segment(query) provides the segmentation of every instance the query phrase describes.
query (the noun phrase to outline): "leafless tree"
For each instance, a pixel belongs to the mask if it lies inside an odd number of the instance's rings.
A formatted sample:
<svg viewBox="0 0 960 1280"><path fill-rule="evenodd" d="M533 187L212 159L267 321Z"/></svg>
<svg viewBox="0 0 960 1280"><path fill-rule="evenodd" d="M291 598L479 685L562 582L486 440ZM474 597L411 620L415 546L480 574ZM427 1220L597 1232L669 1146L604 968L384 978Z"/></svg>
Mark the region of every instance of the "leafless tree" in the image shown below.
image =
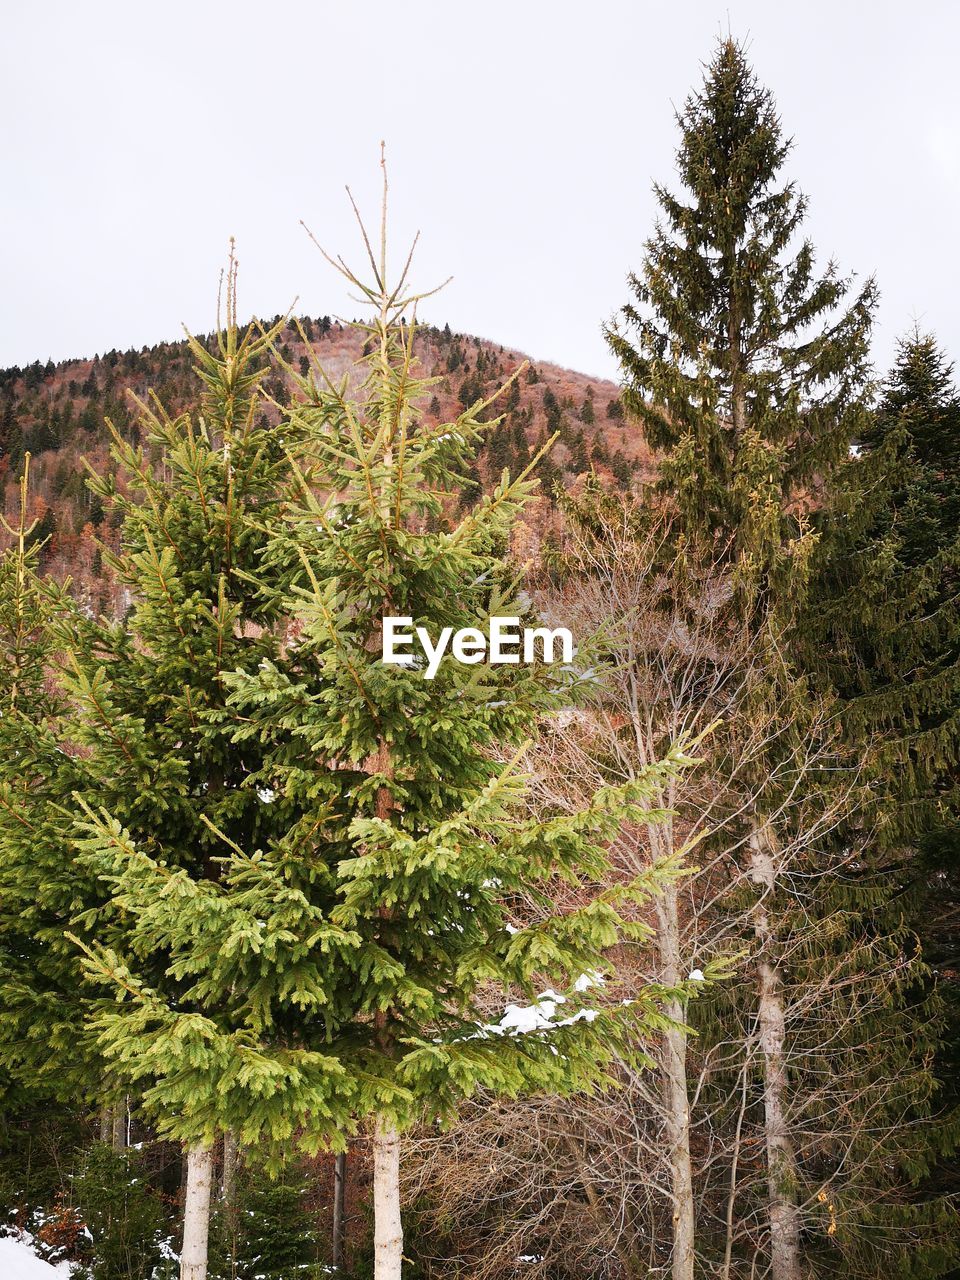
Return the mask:
<svg viewBox="0 0 960 1280"><path fill-rule="evenodd" d="M718 563L696 563L674 544L666 522L630 507L604 508L600 525L570 530L561 582L537 594L546 615L582 636L600 637L579 655L598 675L581 709L558 718L535 763L538 804L555 809L571 808L600 783L631 778L672 741L701 737L701 764L657 797L668 821L621 831L616 854L625 876L687 848L688 872L650 908L651 941L617 949L609 958L619 995L650 980L670 986L699 972L706 978L701 999L667 1009L674 1021L653 1048L656 1070L643 1072L623 1064L617 1089L575 1105L549 1100L493 1107L480 1101L453 1134L423 1135L406 1194L424 1199L429 1232L447 1252L433 1264L438 1277L465 1265L477 1278L522 1274L580 1277L759 1277L770 1274L777 1247L771 1233L812 1227L830 1243L842 1225L835 1186L869 1176L900 1082L864 1083L865 1027L908 957L886 948L887 975L867 974L881 953L866 945L859 956L823 945L822 886L856 868L859 850L837 839L837 829L862 801L860 771L840 753L830 707L804 689L792 699L787 665L770 680L778 654L735 621L728 576ZM772 687L786 691L776 706L765 693ZM448 1255L451 1237L459 1242L456 1261Z"/></svg>

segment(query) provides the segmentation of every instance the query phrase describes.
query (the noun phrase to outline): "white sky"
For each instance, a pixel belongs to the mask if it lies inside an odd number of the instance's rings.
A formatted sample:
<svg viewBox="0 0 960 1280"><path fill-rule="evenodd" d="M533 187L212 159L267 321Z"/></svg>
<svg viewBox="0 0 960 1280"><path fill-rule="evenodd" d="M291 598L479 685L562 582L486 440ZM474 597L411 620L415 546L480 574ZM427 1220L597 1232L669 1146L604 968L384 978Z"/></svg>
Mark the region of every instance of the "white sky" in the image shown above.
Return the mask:
<svg viewBox="0 0 960 1280"><path fill-rule="evenodd" d="M455 279L426 315L591 374L615 375L598 327L626 298L625 274L638 266L655 214L650 181L672 182L677 133L672 113L696 82L721 28L748 40L756 71L776 93L786 130L797 140L787 171L811 197L810 233L824 258L834 254L844 270L878 274L883 297L874 355L885 368L897 337L917 319L960 359L956 235L960 220L960 2L940 0L895 3L662 0L481 0L322 0L282 3L67 3L5 5L0 87L4 133L0 211L0 365L142 345L213 327L218 273L230 233L239 238L241 313L275 314L299 296L298 311L352 315L358 311L297 223L302 216L326 246L356 261L358 242L342 185L375 217L380 137L387 139L396 254L416 227L423 231L415 280L425 287L452 273Z"/></svg>

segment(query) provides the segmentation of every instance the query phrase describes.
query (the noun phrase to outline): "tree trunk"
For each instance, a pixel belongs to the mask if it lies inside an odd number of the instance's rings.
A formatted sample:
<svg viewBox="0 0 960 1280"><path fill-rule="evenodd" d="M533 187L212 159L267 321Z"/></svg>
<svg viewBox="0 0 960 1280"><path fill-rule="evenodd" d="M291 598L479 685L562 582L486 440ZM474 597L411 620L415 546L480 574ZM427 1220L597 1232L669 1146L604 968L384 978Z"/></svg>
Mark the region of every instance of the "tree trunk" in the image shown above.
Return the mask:
<svg viewBox="0 0 960 1280"><path fill-rule="evenodd" d="M373 1190L375 1259L373 1280L401 1280L403 1238L399 1190L400 1141L396 1125L384 1118L377 1117L373 1136L374 1174ZM367 771L393 778L393 766L388 744L381 738L376 755L372 757ZM378 1011L374 1020L378 1050L389 1056L393 1050L386 1011ZM393 799L389 786L381 785L378 789L375 808L376 816L383 821L389 821L393 810ZM380 906L380 945L389 946L392 915L388 907ZM386 454L386 466L390 465L389 449Z"/></svg>
<svg viewBox="0 0 960 1280"><path fill-rule="evenodd" d="M799 1214L796 1196L796 1163L786 1115L788 1076L784 1055L785 1027L781 975L770 954L771 929L765 901L775 886L776 872L769 830L756 824L750 838L751 876L762 892L755 913L755 933L760 951L758 970L758 1018L759 1040L763 1061L764 1125L767 1169L771 1272L772 1280L801 1280Z"/></svg>
<svg viewBox="0 0 960 1280"><path fill-rule="evenodd" d="M187 1177L184 1212L183 1243L181 1253L180 1280L206 1280L213 1155L212 1147L196 1144L189 1147L187 1153Z"/></svg>
<svg viewBox="0 0 960 1280"><path fill-rule="evenodd" d="M99 1141L105 1144L112 1142L113 1128L113 1115L112 1108L106 1106L101 1109L100 1115L99 1134Z"/></svg>
<svg viewBox="0 0 960 1280"><path fill-rule="evenodd" d="M758 1017L760 1046L763 1058L765 1131L772 1280L800 1280L799 1215L796 1200L796 1162L786 1120L787 1073L784 1058L785 1025L781 976L771 957L771 933L766 901L775 889L777 875L772 830L757 816L750 837L751 877L759 888L759 899L753 920L760 958L758 970ZM728 335L730 354L731 405L736 447L740 444L748 419L744 380L747 373L741 342L742 313L736 293L732 288L729 296Z"/></svg>
<svg viewBox="0 0 960 1280"><path fill-rule="evenodd" d="M232 1200L236 1174L238 1151L237 1142L232 1130L225 1130L223 1137L223 1152L221 1182L221 1198L227 1204Z"/></svg>
<svg viewBox="0 0 960 1280"><path fill-rule="evenodd" d="M390 1122L377 1119L373 1142L374 1170L373 1191L375 1229L374 1233L375 1255L374 1280L400 1280L401 1274L403 1240L400 1207L399 1184L400 1141L397 1129Z"/></svg>
<svg viewBox="0 0 960 1280"><path fill-rule="evenodd" d="M116 1105L112 1113L112 1146L115 1151L123 1151L127 1145L127 1119L128 1101L125 1097L124 1100Z"/></svg>
<svg viewBox="0 0 960 1280"><path fill-rule="evenodd" d="M663 1112L668 1149L673 1207L672 1223L673 1227L672 1280L693 1280L695 1226L690 1147L690 1126L686 1056L687 1036L680 1028L667 1030L664 1034L661 1056L663 1091ZM662 978L666 986L674 986L681 978L677 885L672 883L658 900L659 938ZM685 1021L685 1012L679 1000L670 1000L664 1009L668 1016L678 1022Z"/></svg>
<svg viewBox="0 0 960 1280"><path fill-rule="evenodd" d="M332 1244L332 1260L334 1268L341 1270L344 1265L345 1241L345 1193L346 1171L346 1153L336 1154L334 1168L333 1209Z"/></svg>
<svg viewBox="0 0 960 1280"><path fill-rule="evenodd" d="M731 390L731 413L735 438L735 448L739 446L747 423L747 406L743 383L745 371L743 365L739 308L737 299L731 291L729 299L728 332Z"/></svg>

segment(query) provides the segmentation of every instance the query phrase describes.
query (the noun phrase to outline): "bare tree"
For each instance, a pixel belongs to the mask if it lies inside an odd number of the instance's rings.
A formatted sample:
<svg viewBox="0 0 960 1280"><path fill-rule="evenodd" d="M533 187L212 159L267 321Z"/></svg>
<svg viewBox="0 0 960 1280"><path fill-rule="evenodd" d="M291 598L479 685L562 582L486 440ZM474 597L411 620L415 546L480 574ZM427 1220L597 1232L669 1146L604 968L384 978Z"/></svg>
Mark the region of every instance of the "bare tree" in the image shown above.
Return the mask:
<svg viewBox="0 0 960 1280"><path fill-rule="evenodd" d="M425 1136L409 1195L427 1194L430 1226L446 1244L455 1223L459 1262L483 1278L524 1273L587 1277L715 1274L725 1279L770 1275L771 1259L792 1255L771 1233L813 1231L832 1249L841 1229L838 1186L846 1188L852 1227L885 1136L903 1115L894 1098L915 1095L906 1078L878 1083L865 1074L871 1015L910 958L874 941L851 953L822 901L830 885L856 873L861 850L836 835L863 798L857 763L839 756L831 707L803 690L773 706L765 695L777 654L731 620L729 578L719 563L695 563L672 547L670 526L646 512L606 504L587 529L576 523L568 536L560 584L540 593L545 612L583 636L599 632L597 651L580 655L602 673L586 706L557 720L536 765L538 801L546 808L568 808L600 781L630 778L672 740L703 734L701 765L658 797L667 822L621 832L616 855L625 875L695 844L686 876L650 908L651 938L609 956L624 995L648 982L715 974L732 964L732 975L686 1009L678 1003L652 1055L656 1072L622 1068L621 1089L573 1108L549 1099L506 1107L479 1104L451 1136ZM822 935L837 929L836 954ZM778 686L790 690L786 668Z"/></svg>

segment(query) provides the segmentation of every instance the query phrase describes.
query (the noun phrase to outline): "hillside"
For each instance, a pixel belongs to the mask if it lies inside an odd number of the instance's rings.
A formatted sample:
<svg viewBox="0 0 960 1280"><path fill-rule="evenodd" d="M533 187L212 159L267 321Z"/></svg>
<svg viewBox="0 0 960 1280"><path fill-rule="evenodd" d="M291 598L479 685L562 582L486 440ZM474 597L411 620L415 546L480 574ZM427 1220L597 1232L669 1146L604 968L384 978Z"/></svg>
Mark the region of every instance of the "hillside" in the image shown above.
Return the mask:
<svg viewBox="0 0 960 1280"><path fill-rule="evenodd" d="M138 438L137 411L132 398L155 393L169 414L175 415L195 403L199 389L186 341L133 350L115 350L89 358L0 370L0 481L4 512L9 520L17 505L17 481L26 451L31 452L30 514L39 520L35 536L45 538L44 567L57 577L70 576L96 611L115 612L122 604L102 569L100 545L112 546L118 536L110 515L86 488L84 459L99 473L110 467L108 419L124 437ZM560 432L549 458L538 466L544 496L535 500L518 535L530 555L552 523L551 494L557 484L572 488L580 476L594 469L610 483L627 487L634 474L647 472L651 458L637 429L624 422L615 384L533 360L489 416L502 412L504 421L492 431L479 456L472 480L486 489L507 466L512 472L525 465L550 434ZM431 421L445 421L474 400L491 394L527 357L489 341L429 326L420 330L416 348L423 372L440 379L425 412ZM282 360L306 373L310 362L300 329L329 376L340 379L362 353L363 332L327 318L300 318L287 324L278 346ZM282 404L288 393L288 377L277 362L268 382L273 397Z"/></svg>

